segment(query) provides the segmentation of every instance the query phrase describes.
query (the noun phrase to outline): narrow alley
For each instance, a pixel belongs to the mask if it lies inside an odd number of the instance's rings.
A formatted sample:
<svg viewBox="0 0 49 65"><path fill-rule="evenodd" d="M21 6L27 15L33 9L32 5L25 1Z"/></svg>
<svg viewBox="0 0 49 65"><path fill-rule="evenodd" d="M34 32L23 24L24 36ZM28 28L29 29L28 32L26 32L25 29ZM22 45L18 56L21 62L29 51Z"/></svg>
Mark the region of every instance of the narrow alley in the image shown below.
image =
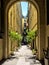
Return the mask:
<svg viewBox="0 0 49 65"><path fill-rule="evenodd" d="M8 59L1 65L43 65L39 62L41 61L36 60L36 59L35 55L33 55L31 50L25 45L21 46L19 50L17 52L15 51L13 56L9 59Z"/></svg>
<svg viewBox="0 0 49 65"><path fill-rule="evenodd" d="M49 65L49 0L0 0L0 65Z"/></svg>

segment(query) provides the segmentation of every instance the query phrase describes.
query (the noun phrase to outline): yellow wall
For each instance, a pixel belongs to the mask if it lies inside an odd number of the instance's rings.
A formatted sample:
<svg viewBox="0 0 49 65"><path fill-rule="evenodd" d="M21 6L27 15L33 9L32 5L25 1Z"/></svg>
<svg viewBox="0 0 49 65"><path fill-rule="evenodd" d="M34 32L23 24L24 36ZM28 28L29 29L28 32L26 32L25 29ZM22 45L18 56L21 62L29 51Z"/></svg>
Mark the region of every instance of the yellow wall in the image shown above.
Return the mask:
<svg viewBox="0 0 49 65"><path fill-rule="evenodd" d="M24 28L24 18L22 18L22 32Z"/></svg>
<svg viewBox="0 0 49 65"><path fill-rule="evenodd" d="M31 4L29 5L29 28L30 30L37 31L37 11L34 5ZM35 40L37 42L37 40ZM39 47L37 46L37 47ZM35 44L36 45L36 44ZM36 47L36 46L35 46Z"/></svg>
<svg viewBox="0 0 49 65"><path fill-rule="evenodd" d="M20 16L19 15L20 12L19 12L18 4L17 3L15 3L11 6L11 8L9 9L9 12L8 12L8 28L10 30L12 29L14 31L16 32L17 31L19 34L21 31L20 31L20 25L19 25L19 22L20 22ZM9 40L8 42L8 57L11 53L13 53L13 52L16 49L16 44L18 43L16 41L11 41L10 38L7 39ZM8 37L10 37L8 36Z"/></svg>
<svg viewBox="0 0 49 65"><path fill-rule="evenodd" d="M36 43L34 43L36 48L37 48L38 54L38 58L41 59L44 57L43 50L44 46L44 42L43 44L44 40L43 36L44 38L44 32L46 31L43 30L44 28L42 25L40 30L43 31L39 33L41 34L38 33L38 37L37 35L35 42L36 40ZM30 9L29 16L30 16L29 20L30 26L29 24L30 31L32 29L34 31L38 30L39 31L37 27L37 26L39 23L37 20L38 17L37 16L38 13L35 7L33 6L35 5L30 5ZM42 33L43 33L43 34L42 35Z"/></svg>
<svg viewBox="0 0 49 65"><path fill-rule="evenodd" d="M37 24L37 11L34 5L30 4L29 16L31 16L29 17L29 22L30 24L29 24L29 28L32 29L34 26L37 28L37 25L36 25ZM36 26L35 25L36 25Z"/></svg>
<svg viewBox="0 0 49 65"><path fill-rule="evenodd" d="M36 26L31 30L36 31L37 29L37 23Z"/></svg>

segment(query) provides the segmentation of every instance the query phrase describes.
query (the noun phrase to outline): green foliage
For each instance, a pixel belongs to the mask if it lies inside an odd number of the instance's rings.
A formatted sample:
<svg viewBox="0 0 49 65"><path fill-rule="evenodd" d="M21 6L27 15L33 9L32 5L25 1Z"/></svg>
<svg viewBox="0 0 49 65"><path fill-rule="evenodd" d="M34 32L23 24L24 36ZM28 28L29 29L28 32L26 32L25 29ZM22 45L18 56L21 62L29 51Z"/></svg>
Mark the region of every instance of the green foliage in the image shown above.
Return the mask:
<svg viewBox="0 0 49 65"><path fill-rule="evenodd" d="M16 40L17 39L17 35L16 32L12 31L9 31L9 35L12 40Z"/></svg>
<svg viewBox="0 0 49 65"><path fill-rule="evenodd" d="M32 42L32 41L35 37L35 31L31 30L32 31L27 32L27 34L26 38L28 43Z"/></svg>
<svg viewBox="0 0 49 65"><path fill-rule="evenodd" d="M34 49L32 51L33 54L36 54L37 51Z"/></svg>
<svg viewBox="0 0 49 65"><path fill-rule="evenodd" d="M19 44L22 40L22 38L21 34L18 33L14 31L9 31L9 38L10 36L11 40L15 40L13 41L17 40Z"/></svg>
<svg viewBox="0 0 49 65"><path fill-rule="evenodd" d="M17 41L20 43L22 41L22 37L21 34L18 34L17 37Z"/></svg>

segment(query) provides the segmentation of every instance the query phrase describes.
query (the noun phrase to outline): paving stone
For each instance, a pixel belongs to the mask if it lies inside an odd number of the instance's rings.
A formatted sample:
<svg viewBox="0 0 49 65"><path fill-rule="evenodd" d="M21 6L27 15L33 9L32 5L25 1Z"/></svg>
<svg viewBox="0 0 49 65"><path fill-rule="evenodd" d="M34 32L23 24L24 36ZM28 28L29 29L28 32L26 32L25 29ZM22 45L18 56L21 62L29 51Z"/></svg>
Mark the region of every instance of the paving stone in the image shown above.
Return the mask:
<svg viewBox="0 0 49 65"><path fill-rule="evenodd" d="M41 65L41 64L37 59L35 63L34 62L35 59L32 59L30 58L35 56L33 55L31 50L25 45L23 46L22 45L18 51L17 53L15 50L14 55L15 56L11 56L15 58L8 59L1 65Z"/></svg>

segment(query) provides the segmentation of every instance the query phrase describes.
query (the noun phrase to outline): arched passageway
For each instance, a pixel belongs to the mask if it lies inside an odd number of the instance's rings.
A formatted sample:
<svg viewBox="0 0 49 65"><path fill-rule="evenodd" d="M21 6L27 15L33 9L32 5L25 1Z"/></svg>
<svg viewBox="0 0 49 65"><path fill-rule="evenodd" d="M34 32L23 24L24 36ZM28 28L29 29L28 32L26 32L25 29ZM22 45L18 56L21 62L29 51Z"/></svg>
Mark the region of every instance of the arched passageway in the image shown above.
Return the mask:
<svg viewBox="0 0 49 65"><path fill-rule="evenodd" d="M8 12L11 6L16 2L16 3L20 1L17 1L13 0L15 1L10 1L7 6L5 10L5 20L6 28L5 26L6 29L5 34L5 38L6 42L5 40L6 44L6 48L8 49L5 49L5 52L6 58L9 54L9 49L8 36ZM38 48L38 53L39 51L38 55L39 53L38 57L40 58L40 42L39 44L40 37L39 32L40 34L40 23L39 25L40 21L40 18L39 7L35 1L31 1L27 0L29 1L25 1L28 2L35 6L35 7L37 11L37 22L38 20L37 24L38 32L38 38L37 36L38 40L38 46L37 44Z"/></svg>
<svg viewBox="0 0 49 65"><path fill-rule="evenodd" d="M44 17L45 13L45 3L44 5L42 4L46 1L42 0L42 1L35 0L37 1L31 0L21 0L23 1L27 1L34 5L37 10L38 13L37 14L38 19L37 17L38 23L37 22L38 27L38 38L37 36L38 42L38 52L39 54L38 55L39 59L43 58L43 48L45 48L44 44L45 46L45 15ZM3 2L4 7L3 5L3 8L4 12L3 12L5 16L6 17L2 17L4 18L5 28L4 33L5 31L4 36L4 45L5 43L4 47L5 46L3 51L5 52L4 55L5 58L7 58L9 53L7 52L9 51L8 48L9 48L8 43L8 11L9 9L12 5L13 4L16 2L20 2L19 1L13 0L12 1L8 0L9 1ZM42 9L43 9L43 10L42 11ZM44 21L44 22L43 23L43 21ZM43 31L43 32L42 33L42 31Z"/></svg>

